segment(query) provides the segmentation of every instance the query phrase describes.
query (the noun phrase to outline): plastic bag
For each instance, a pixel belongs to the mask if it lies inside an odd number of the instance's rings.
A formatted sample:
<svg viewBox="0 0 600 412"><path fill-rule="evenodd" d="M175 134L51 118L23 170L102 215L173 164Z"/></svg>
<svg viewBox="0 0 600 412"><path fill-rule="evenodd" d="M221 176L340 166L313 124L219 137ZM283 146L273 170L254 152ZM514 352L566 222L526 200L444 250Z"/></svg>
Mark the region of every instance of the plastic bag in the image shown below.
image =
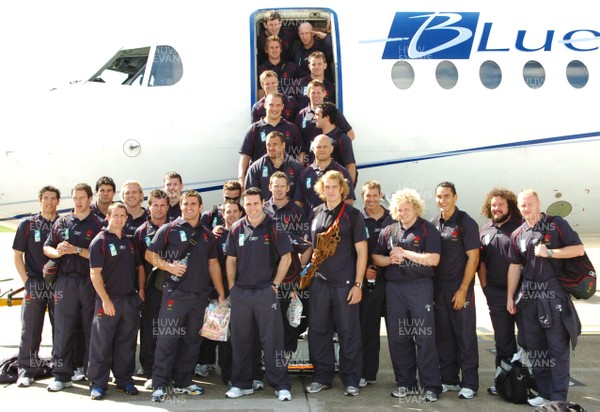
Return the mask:
<svg viewBox="0 0 600 412"><path fill-rule="evenodd" d="M295 293L290 302L286 315L289 322L292 327L298 327L301 322L301 317L303 309L303 305L299 297Z"/></svg>
<svg viewBox="0 0 600 412"><path fill-rule="evenodd" d="M229 325L231 314L231 304L229 299L227 299L220 306L217 300L211 300L205 311L204 322L200 334L201 336L211 340L223 342L229 340Z"/></svg>

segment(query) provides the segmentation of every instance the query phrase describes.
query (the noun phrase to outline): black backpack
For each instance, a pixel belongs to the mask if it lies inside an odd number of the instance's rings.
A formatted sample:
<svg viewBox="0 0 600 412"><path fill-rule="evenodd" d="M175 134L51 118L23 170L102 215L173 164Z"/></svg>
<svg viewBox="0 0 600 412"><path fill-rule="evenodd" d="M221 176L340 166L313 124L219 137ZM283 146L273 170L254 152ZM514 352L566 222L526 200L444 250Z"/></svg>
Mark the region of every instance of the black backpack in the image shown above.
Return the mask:
<svg viewBox="0 0 600 412"><path fill-rule="evenodd" d="M0 361L0 384L8 384L17 382L18 378L18 356L14 355ZM52 358L38 358L39 364L38 369L36 372L35 378L42 379L52 376Z"/></svg>
<svg viewBox="0 0 600 412"><path fill-rule="evenodd" d="M495 386L498 394L508 402L516 404L525 404L531 394L531 389L534 389L533 377L527 367L517 360L509 363L508 361L502 360L497 372L495 379Z"/></svg>

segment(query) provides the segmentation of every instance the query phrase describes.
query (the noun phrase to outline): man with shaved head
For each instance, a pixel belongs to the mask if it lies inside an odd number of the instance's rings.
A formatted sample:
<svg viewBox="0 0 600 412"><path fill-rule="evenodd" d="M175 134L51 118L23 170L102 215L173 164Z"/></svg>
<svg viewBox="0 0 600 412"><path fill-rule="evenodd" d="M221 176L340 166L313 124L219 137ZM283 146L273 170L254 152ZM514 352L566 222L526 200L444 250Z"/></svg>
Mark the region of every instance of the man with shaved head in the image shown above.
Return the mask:
<svg viewBox="0 0 600 412"><path fill-rule="evenodd" d="M529 189L518 194L517 203L524 220L523 224L513 232L508 258L510 262L508 273L507 311L518 315L522 324L524 344L532 363L535 380L538 390L538 396L527 401L532 406L539 407L550 401L566 401L569 385L570 373L570 345L575 348L581 327L575 308L568 293L561 285L557 278L557 270L565 265L563 260L584 255L584 247L578 235L564 219L559 216L549 216L541 211L541 202L536 192ZM520 280L521 284L518 299L513 299Z"/></svg>

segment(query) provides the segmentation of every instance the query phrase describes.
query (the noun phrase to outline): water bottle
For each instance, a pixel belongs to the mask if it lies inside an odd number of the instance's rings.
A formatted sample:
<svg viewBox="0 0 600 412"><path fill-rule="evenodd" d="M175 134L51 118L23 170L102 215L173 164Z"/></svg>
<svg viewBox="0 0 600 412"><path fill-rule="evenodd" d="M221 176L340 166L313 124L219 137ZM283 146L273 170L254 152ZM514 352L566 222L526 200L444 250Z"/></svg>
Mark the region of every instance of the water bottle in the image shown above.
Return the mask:
<svg viewBox="0 0 600 412"><path fill-rule="evenodd" d="M367 289L371 290L375 288L376 282L376 278L371 279L367 278L366 285L366 289ZM377 270L377 268L375 265L371 265L370 264L369 269Z"/></svg>
<svg viewBox="0 0 600 412"><path fill-rule="evenodd" d="M190 253L187 253L182 259L177 262L178 263L187 267L189 259ZM180 282L182 278L185 274L185 271L181 276L177 276L173 274L170 275L170 279L174 282Z"/></svg>

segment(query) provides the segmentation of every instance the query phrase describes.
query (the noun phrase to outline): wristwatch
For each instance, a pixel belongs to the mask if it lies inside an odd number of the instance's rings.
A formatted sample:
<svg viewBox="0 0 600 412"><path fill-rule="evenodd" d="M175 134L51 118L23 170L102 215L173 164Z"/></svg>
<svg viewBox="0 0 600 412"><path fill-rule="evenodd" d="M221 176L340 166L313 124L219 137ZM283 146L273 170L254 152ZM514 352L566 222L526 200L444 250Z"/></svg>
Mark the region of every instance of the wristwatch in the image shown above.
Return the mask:
<svg viewBox="0 0 600 412"><path fill-rule="evenodd" d="M78 255L81 254L83 249L80 247L79 246L76 250L76 252Z"/></svg>
<svg viewBox="0 0 600 412"><path fill-rule="evenodd" d="M363 285L364 284L360 282L356 282L355 281L354 286L360 289L362 289Z"/></svg>
<svg viewBox="0 0 600 412"><path fill-rule="evenodd" d="M551 249L547 249L547 254L548 258L552 258L553 256L553 250Z"/></svg>
<svg viewBox="0 0 600 412"><path fill-rule="evenodd" d="M280 287L281 286L273 282L271 284L275 289L279 290Z"/></svg>

